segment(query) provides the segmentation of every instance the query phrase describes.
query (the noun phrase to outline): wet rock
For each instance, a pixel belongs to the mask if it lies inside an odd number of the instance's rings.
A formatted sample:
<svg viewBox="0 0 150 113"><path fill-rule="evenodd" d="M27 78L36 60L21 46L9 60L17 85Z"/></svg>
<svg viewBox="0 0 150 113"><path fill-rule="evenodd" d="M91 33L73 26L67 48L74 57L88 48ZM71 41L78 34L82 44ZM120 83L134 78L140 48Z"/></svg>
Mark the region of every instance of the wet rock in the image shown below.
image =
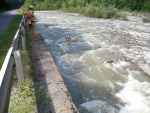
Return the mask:
<svg viewBox="0 0 150 113"><path fill-rule="evenodd" d="M105 61L108 63L113 63L113 62L112 58L111 60Z"/></svg>
<svg viewBox="0 0 150 113"><path fill-rule="evenodd" d="M129 58L123 58L125 59L123 60L128 62L132 60Z"/></svg>

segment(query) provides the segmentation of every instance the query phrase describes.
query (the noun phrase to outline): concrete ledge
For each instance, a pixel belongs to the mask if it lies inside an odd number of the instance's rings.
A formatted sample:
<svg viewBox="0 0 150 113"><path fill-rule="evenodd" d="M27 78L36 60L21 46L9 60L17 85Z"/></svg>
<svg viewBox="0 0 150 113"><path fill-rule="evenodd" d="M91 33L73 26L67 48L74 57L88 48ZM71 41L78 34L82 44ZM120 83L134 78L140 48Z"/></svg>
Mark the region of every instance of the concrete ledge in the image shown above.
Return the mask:
<svg viewBox="0 0 150 113"><path fill-rule="evenodd" d="M40 61L42 69L43 69L44 73L40 82L46 90L47 94L50 96L52 101L48 104L46 105L45 109L49 109L49 111L47 110L45 110L49 112L42 112L45 113L77 113L77 110L75 106L72 101L70 94L67 89L61 76L50 53L47 48L44 42L44 40L43 42L41 36L37 31L35 41L31 41L31 46L32 44L33 50L34 52L38 52L40 55L39 61Z"/></svg>

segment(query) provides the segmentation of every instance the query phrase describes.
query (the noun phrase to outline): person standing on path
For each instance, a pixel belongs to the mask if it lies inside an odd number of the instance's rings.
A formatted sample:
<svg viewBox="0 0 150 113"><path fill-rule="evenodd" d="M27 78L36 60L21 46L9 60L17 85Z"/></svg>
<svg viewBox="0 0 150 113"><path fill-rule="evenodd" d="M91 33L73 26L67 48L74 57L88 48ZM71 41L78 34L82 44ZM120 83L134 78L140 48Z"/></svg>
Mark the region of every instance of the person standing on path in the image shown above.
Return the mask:
<svg viewBox="0 0 150 113"><path fill-rule="evenodd" d="M34 14L34 7L31 5L29 8L29 9L26 13L25 17L27 22L28 30L28 34L31 40L33 40L35 37L35 27Z"/></svg>

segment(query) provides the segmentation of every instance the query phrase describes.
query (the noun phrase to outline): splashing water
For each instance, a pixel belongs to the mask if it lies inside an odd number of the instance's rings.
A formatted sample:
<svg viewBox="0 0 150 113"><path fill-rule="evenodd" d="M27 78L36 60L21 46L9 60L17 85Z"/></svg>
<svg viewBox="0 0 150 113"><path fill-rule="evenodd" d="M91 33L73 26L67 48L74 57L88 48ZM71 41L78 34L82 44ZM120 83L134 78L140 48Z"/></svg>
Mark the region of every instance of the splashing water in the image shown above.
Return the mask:
<svg viewBox="0 0 150 113"><path fill-rule="evenodd" d="M58 12L36 12L37 22L37 28L44 40L48 48L51 53L68 89L71 94L73 101L77 107L80 113L150 113L150 70L149 72L150 64L150 23L139 23L135 22L125 21L118 20L89 18L77 14L73 14ZM66 42L66 38L71 35L71 43L69 46ZM44 25L48 25L47 29L42 28Z"/></svg>

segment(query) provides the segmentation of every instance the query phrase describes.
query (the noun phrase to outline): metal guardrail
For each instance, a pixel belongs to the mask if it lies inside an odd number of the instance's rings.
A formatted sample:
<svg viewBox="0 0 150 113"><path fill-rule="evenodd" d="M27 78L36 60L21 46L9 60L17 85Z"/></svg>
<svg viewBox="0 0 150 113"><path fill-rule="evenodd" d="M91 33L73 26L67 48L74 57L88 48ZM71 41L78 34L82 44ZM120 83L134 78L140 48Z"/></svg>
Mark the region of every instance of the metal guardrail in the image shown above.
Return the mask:
<svg viewBox="0 0 150 113"><path fill-rule="evenodd" d="M9 49L2 66L0 72L0 113L7 113L8 111L9 102L10 98L11 91L13 78L14 74L14 69L16 68L14 68L16 64L15 53L16 50L18 50L18 45L20 41L18 40L23 40L21 41L22 43L23 49L26 49L25 44L25 32L24 28L25 24L25 19L23 14L23 17L19 26L19 28L16 33L12 42L12 44L10 48Z"/></svg>

